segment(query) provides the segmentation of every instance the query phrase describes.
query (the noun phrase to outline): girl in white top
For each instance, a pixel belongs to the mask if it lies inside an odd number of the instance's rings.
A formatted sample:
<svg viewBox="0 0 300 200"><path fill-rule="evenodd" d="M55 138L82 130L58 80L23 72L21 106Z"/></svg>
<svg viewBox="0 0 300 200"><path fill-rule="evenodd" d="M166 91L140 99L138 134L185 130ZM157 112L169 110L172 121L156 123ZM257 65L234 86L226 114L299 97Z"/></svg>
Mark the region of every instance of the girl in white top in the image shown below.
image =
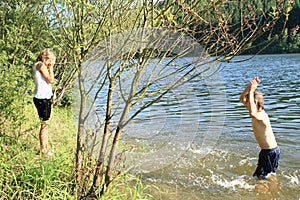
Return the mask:
<svg viewBox="0 0 300 200"><path fill-rule="evenodd" d="M42 121L39 135L41 150L43 154L50 156L54 153L49 149L48 140L48 126L51 113L51 106L52 88L51 84L54 80L54 76L53 67L55 63L55 55L53 50L47 48L42 51L41 52L37 59L37 62L33 66L32 70L35 83L34 103L37 109L38 114Z"/></svg>
<svg viewBox="0 0 300 200"><path fill-rule="evenodd" d="M43 64L42 63L40 67L39 64L42 62L38 62L34 65L33 69L35 85L35 90L34 97L38 99L51 99L52 93L52 88L51 83L48 83L47 81L39 70L36 69L38 68L41 70ZM49 74L52 72L48 72Z"/></svg>

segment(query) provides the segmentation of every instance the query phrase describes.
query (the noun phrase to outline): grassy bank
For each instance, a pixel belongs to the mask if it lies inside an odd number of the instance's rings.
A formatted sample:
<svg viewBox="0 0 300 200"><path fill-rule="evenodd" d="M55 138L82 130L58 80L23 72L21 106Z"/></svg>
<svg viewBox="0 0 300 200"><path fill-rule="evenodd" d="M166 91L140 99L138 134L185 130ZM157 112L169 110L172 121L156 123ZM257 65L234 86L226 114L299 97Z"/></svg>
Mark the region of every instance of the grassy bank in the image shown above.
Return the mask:
<svg viewBox="0 0 300 200"><path fill-rule="evenodd" d="M50 145L54 151L54 156L50 158L45 157L39 153L39 142L38 138L39 126L39 120L35 109L33 103L28 103L24 109L26 115L26 119L18 131L18 134L12 133L2 133L0 137L0 199L76 199L76 196L73 194L75 182L74 177L74 164L76 148L76 128L71 111L69 109L65 109L54 107L50 127L49 125ZM154 189L143 185L139 179L129 174L123 174L111 185L108 193L102 199L154 199L147 193Z"/></svg>

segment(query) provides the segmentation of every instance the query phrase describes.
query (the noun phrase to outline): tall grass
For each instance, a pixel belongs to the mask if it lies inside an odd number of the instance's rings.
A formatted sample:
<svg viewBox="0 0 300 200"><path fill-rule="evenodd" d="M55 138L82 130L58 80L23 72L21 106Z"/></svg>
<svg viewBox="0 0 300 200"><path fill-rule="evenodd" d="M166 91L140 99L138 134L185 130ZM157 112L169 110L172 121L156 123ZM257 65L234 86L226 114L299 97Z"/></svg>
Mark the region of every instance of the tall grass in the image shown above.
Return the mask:
<svg viewBox="0 0 300 200"><path fill-rule="evenodd" d="M39 126L39 120L35 109L32 103L28 103L23 110L26 112L26 119L20 128L21 130L17 136L12 132L7 132L1 135L0 140L0 199L77 199L72 193L72 189L74 185L73 170L73 162L76 139L76 127L72 119L71 112L66 109L62 109L54 108L51 122L49 127L50 143L55 152L54 156L50 158L44 156L39 153L39 142L38 138Z"/></svg>
<svg viewBox="0 0 300 200"><path fill-rule="evenodd" d="M28 103L24 109L26 113L26 119L20 128L22 133L17 136L12 132L0 135L0 199L71 199L78 199L74 193L75 184L74 171L74 163L76 148L76 126L73 120L72 112L68 109L54 107L51 122L49 128L50 144L55 154L50 158L44 156L39 153L39 142L38 138L39 126L39 121L34 107L32 103ZM101 199L155 199L146 192L150 192L149 187L144 185L140 179L127 173L123 173L111 185L108 191ZM100 200L100 195L96 198Z"/></svg>

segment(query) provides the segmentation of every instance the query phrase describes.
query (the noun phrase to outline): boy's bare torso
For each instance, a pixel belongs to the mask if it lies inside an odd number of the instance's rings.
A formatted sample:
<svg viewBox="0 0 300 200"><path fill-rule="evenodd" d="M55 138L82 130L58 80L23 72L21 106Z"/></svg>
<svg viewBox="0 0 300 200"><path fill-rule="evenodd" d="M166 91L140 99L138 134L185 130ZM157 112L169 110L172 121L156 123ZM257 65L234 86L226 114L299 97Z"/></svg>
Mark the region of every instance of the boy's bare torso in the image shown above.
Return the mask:
<svg viewBox="0 0 300 200"><path fill-rule="evenodd" d="M249 113L252 120L252 126L255 138L262 150L263 149L272 149L278 146L271 126L270 120L267 113L265 112L263 104L264 103L262 93L261 94L257 93L256 101L255 99L255 91L257 87L257 86L260 82L260 79L258 77L254 77L247 86L240 96L240 100L245 106Z"/></svg>
<svg viewBox="0 0 300 200"><path fill-rule="evenodd" d="M254 134L255 137L261 149L272 149L278 146L273 132L271 126L271 124L269 118L267 114L264 110L261 111L258 112L258 113L261 117L262 120L257 120L257 119L252 117L252 126Z"/></svg>

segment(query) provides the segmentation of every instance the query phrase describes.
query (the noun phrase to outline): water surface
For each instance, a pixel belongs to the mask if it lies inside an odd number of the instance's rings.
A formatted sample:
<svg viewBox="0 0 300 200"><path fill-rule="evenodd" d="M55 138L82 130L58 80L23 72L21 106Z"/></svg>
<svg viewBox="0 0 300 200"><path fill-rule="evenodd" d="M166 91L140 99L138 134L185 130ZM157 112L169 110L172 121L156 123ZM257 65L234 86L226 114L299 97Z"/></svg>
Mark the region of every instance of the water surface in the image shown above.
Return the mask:
<svg viewBox="0 0 300 200"><path fill-rule="evenodd" d="M184 87L165 98L163 102L153 106L140 115L127 127L122 141L132 147L127 154L129 163L137 167L131 171L142 174L145 184L155 184L161 191L152 193L156 199L300 199L300 114L300 79L300 54L294 54L290 55L265 55L257 56L250 60L238 63L227 63L221 65L222 69L217 76L209 81L198 80ZM252 132L250 119L248 113L239 101L239 95L253 76L259 76L262 82L257 89L264 93L265 103L265 110L269 114L274 133L281 150L281 156L277 173L274 177L275 181L263 183L258 182L252 175L256 167L259 149ZM235 60L248 58L241 56Z"/></svg>

